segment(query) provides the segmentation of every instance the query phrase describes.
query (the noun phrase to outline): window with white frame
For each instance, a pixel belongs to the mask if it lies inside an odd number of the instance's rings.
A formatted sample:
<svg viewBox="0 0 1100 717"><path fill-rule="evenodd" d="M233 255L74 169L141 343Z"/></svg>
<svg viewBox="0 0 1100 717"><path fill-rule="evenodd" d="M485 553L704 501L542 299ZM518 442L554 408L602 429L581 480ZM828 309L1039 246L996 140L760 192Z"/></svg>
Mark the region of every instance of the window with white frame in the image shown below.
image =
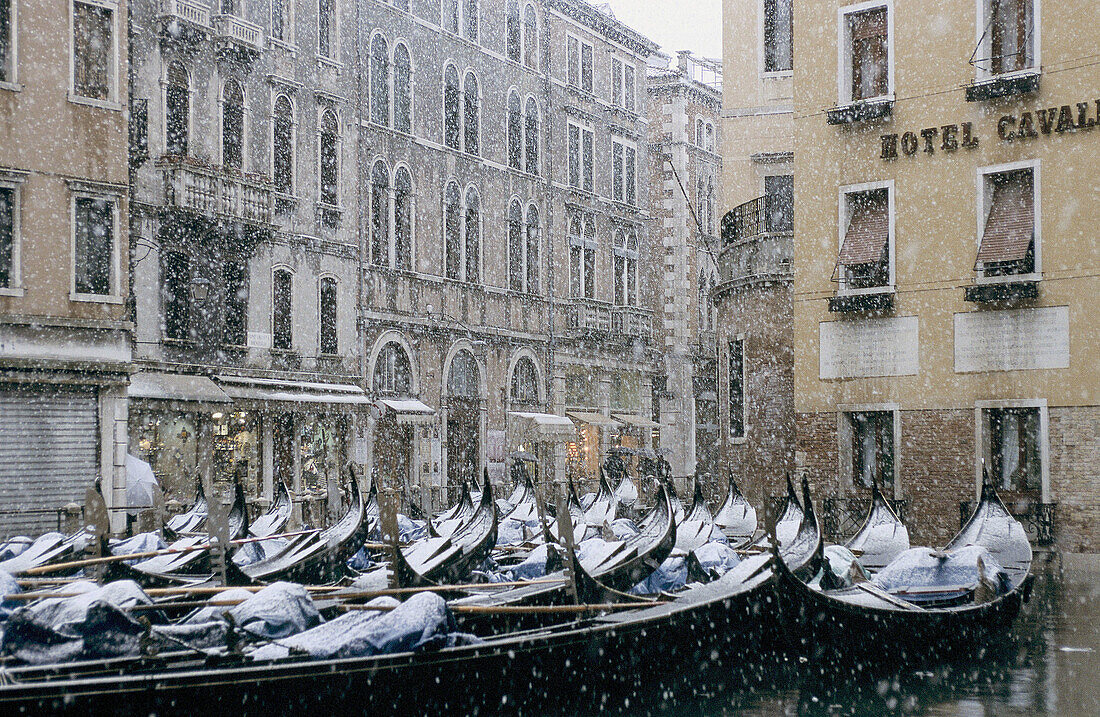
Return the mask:
<svg viewBox="0 0 1100 717"><path fill-rule="evenodd" d="M0 83L14 83L16 66L15 53L16 24L15 19L15 3L11 0L0 0Z"/></svg>
<svg viewBox="0 0 1100 717"><path fill-rule="evenodd" d="M639 294L639 279L638 262L639 258L637 234L635 228L617 228L614 233L613 258L614 304L622 306L637 306Z"/></svg>
<svg viewBox="0 0 1100 717"><path fill-rule="evenodd" d="M703 118L697 118L695 122L694 140L694 144L700 148L705 148L704 139L704 130L705 124Z"/></svg>
<svg viewBox="0 0 1100 717"><path fill-rule="evenodd" d="M468 154L479 155L480 122L480 93L478 80L473 72L468 72L464 78L463 87L463 127L464 149Z"/></svg>
<svg viewBox="0 0 1100 717"><path fill-rule="evenodd" d="M891 33L892 10L889 4L872 2L840 8L841 72L840 102L844 103L887 97L892 91L892 64Z"/></svg>
<svg viewBox="0 0 1100 717"><path fill-rule="evenodd" d="M390 69L388 43L381 34L374 36L371 41L370 52L370 118L373 123L385 126L390 126Z"/></svg>
<svg viewBox="0 0 1100 717"><path fill-rule="evenodd" d="M337 324L337 297L338 281L333 277L321 277L319 284L319 346L321 354L334 355L338 353L339 347Z"/></svg>
<svg viewBox="0 0 1100 717"><path fill-rule="evenodd" d="M525 356L518 359L512 373L511 392L512 401L516 404L526 406L534 406L539 403L538 380L536 367L531 358Z"/></svg>
<svg viewBox="0 0 1100 717"><path fill-rule="evenodd" d="M392 186L390 172L384 161L380 159L374 163L371 171L370 212L370 261L372 265L410 271L412 264L413 197L411 175L406 167L398 167L393 174Z"/></svg>
<svg viewBox="0 0 1100 717"><path fill-rule="evenodd" d="M763 0L763 50L764 72L790 72L793 67L793 0Z"/></svg>
<svg viewBox="0 0 1100 717"><path fill-rule="evenodd" d="M841 191L839 213L841 220L840 247L834 276L838 280L843 291L880 291L892 287L894 283L893 268L893 210L892 183L875 183Z"/></svg>
<svg viewBox="0 0 1100 717"><path fill-rule="evenodd" d="M461 27L461 0L442 0L442 27L446 30L456 35L459 34Z"/></svg>
<svg viewBox="0 0 1100 717"><path fill-rule="evenodd" d="M745 374L744 339L741 335L734 339L728 342L727 351L727 405L729 438L733 440L745 439Z"/></svg>
<svg viewBox="0 0 1100 717"><path fill-rule="evenodd" d="M463 33L466 38L471 40L477 43L479 36L479 0L464 0L463 7Z"/></svg>
<svg viewBox="0 0 1100 717"><path fill-rule="evenodd" d="M456 35L460 35L477 43L479 35L479 0L442 0L442 28Z"/></svg>
<svg viewBox="0 0 1100 717"><path fill-rule="evenodd" d="M372 385L376 395L383 396L410 396L412 391L411 378L411 363L407 353L399 343L390 341L379 352L375 362Z"/></svg>
<svg viewBox="0 0 1100 717"><path fill-rule="evenodd" d="M525 215L518 199L513 199L509 206L507 222L509 274L509 288L514 291L529 293L539 293L540 222L538 209L533 204L528 206Z"/></svg>
<svg viewBox="0 0 1100 717"><path fill-rule="evenodd" d="M567 82L570 86L581 89L587 92L592 92L593 88L594 57L592 45L575 36L569 35L567 39Z"/></svg>
<svg viewBox="0 0 1100 717"><path fill-rule="evenodd" d="M613 56L611 64L612 80L612 104L633 112L636 108L636 68L628 61Z"/></svg>
<svg viewBox="0 0 1100 717"><path fill-rule="evenodd" d="M463 280L470 283L478 283L480 279L480 238L481 234L480 211L480 198L477 189L471 186L467 190L465 198L464 248L465 268Z"/></svg>
<svg viewBox="0 0 1100 717"><path fill-rule="evenodd" d="M508 0L505 32L506 52L507 58L517 63L522 61L522 38L520 5L519 0Z"/></svg>
<svg viewBox="0 0 1100 717"><path fill-rule="evenodd" d="M0 175L0 292L7 290L17 290L21 289L20 264L21 237L20 232L20 184L16 182L8 182Z"/></svg>
<svg viewBox="0 0 1100 717"><path fill-rule="evenodd" d="M337 0L318 0L318 53L321 57L331 60L336 60L338 51L338 31Z"/></svg>
<svg viewBox="0 0 1100 717"><path fill-rule="evenodd" d="M461 280L463 268L462 255L462 218L461 195L457 182L452 181L447 184L444 196L443 219L444 237L445 275L447 279Z"/></svg>
<svg viewBox="0 0 1100 717"><path fill-rule="evenodd" d="M399 43L394 46L393 57L393 128L401 132L412 134L412 72L411 57L407 46L403 43Z"/></svg>
<svg viewBox="0 0 1100 717"><path fill-rule="evenodd" d="M705 126L705 149L709 152L715 152L715 129L713 123L707 122Z"/></svg>
<svg viewBox="0 0 1100 717"><path fill-rule="evenodd" d="M1045 407L1041 405L1020 405L1034 402L1023 401L1004 406L980 407L982 438L982 454L990 477L999 489L1012 492L1040 493L1042 489L1044 442L1044 417Z"/></svg>
<svg viewBox="0 0 1100 717"><path fill-rule="evenodd" d="M597 249L595 219L590 213L574 212L569 216L568 241L570 249L570 297L595 299L596 253Z"/></svg>
<svg viewBox="0 0 1100 717"><path fill-rule="evenodd" d="M896 411L889 410L863 410L842 412L841 417L843 428L840 439L848 438L841 447L847 454L843 457L850 466L849 480L853 487L871 488L876 479L886 494L892 493L895 473L895 423Z"/></svg>
<svg viewBox="0 0 1100 717"><path fill-rule="evenodd" d="M271 29L270 34L273 39L288 44L293 43L293 0L271 0Z"/></svg>
<svg viewBox="0 0 1100 717"><path fill-rule="evenodd" d="M190 86L188 72L180 62L171 62L166 73L165 98L165 126L166 154L179 157L186 156L188 152L190 117Z"/></svg>
<svg viewBox="0 0 1100 717"><path fill-rule="evenodd" d="M443 99L444 121L443 127L444 131L444 144L448 147L456 150L460 149L461 129L461 108L462 100L458 72L454 65L448 65L444 71L444 94Z"/></svg>
<svg viewBox="0 0 1100 717"><path fill-rule="evenodd" d="M289 98L284 95L278 95L274 104L272 128L272 173L276 191L286 194L294 194L294 169L295 165L294 148L294 138L295 130L293 106Z"/></svg>
<svg viewBox="0 0 1100 717"><path fill-rule="evenodd" d="M793 214L794 178L792 174L770 175L764 178L765 209L767 221L766 232L793 232Z"/></svg>
<svg viewBox="0 0 1100 717"><path fill-rule="evenodd" d="M249 292L248 273L247 264L237 261L229 261L224 264L223 269L224 295L224 323L223 342L228 345L235 346L244 346L247 341L247 312Z"/></svg>
<svg viewBox="0 0 1100 717"><path fill-rule="evenodd" d="M319 140L319 198L321 203L334 207L339 206L339 151L340 137L339 124L335 111L331 109L325 109L321 117Z"/></svg>
<svg viewBox="0 0 1100 717"><path fill-rule="evenodd" d="M272 348L278 350L292 350L293 284L293 275L288 269L278 268L273 272L272 289Z"/></svg>
<svg viewBox="0 0 1100 717"><path fill-rule="evenodd" d="M975 53L977 67L986 74L993 76L1038 68L1038 56L1036 0L982 0L981 4L979 45Z"/></svg>
<svg viewBox="0 0 1100 717"><path fill-rule="evenodd" d="M631 205L637 205L637 196L636 171L637 167L637 151L635 146L627 141L615 138L612 142L612 197L615 201L624 202Z"/></svg>
<svg viewBox="0 0 1100 717"><path fill-rule="evenodd" d="M568 147L569 185L574 188L581 189L588 192L594 191L594 134L592 128L569 122L568 127Z"/></svg>
<svg viewBox="0 0 1100 717"><path fill-rule="evenodd" d="M480 240L481 234L480 211L480 197L476 188L470 185L462 195L457 182L451 180L446 187L444 197L444 234L445 278L477 284L480 280Z"/></svg>
<svg viewBox="0 0 1100 717"><path fill-rule="evenodd" d="M974 268L981 277L1002 277L1039 274L1039 225L1037 213L1038 162L1028 162L1003 167L980 170L979 181L980 242Z"/></svg>
<svg viewBox="0 0 1100 717"><path fill-rule="evenodd" d="M73 213L74 267L73 292L76 297L94 299L119 295L118 256L118 204L117 197L74 192L72 209Z"/></svg>
<svg viewBox="0 0 1100 717"><path fill-rule="evenodd" d="M222 108L222 129L221 142L222 166L239 170L243 170L245 131L245 101L243 85L238 81L231 79L226 81L223 87Z"/></svg>
<svg viewBox="0 0 1100 717"><path fill-rule="evenodd" d="M116 3L99 0L82 1L74 0L72 4L72 92L75 97L101 101L112 101L115 97L117 62Z"/></svg>

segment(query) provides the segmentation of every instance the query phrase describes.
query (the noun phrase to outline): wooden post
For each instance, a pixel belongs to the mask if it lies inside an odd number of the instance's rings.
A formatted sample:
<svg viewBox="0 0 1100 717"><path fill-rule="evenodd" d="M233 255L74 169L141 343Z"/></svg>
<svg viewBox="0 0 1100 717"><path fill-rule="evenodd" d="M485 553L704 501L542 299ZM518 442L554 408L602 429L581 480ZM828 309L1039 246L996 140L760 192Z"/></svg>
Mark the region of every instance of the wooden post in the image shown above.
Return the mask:
<svg viewBox="0 0 1100 717"><path fill-rule="evenodd" d="M86 549L87 558L95 558L102 557L102 553L110 528L109 514L104 497L97 487L87 489L85 496L85 507L84 526L93 535ZM91 570L93 579L99 580L102 576L105 569L101 566L97 566Z"/></svg>
<svg viewBox="0 0 1100 717"><path fill-rule="evenodd" d="M558 529L559 536L565 545L565 555L563 560L567 591L574 605L580 602L576 578L576 567L574 563L575 553L575 546L571 516L568 510L568 499L565 494L567 489L557 493Z"/></svg>
<svg viewBox="0 0 1100 717"><path fill-rule="evenodd" d="M220 495L214 495L210 501L207 522L211 545L211 556L216 575L220 578L221 585L226 585L227 581L226 570L227 553L229 542L229 527L228 520L230 509L230 505L224 502Z"/></svg>
<svg viewBox="0 0 1100 717"><path fill-rule="evenodd" d="M380 529L382 536L382 543L388 546L393 554L391 564L396 565L397 557L396 553L399 549L399 531L397 518L400 502L400 494L391 486L384 483L378 487L378 494ZM395 569L391 576L391 587L400 587L397 582L397 573ZM378 476L376 474L373 479L377 480Z"/></svg>

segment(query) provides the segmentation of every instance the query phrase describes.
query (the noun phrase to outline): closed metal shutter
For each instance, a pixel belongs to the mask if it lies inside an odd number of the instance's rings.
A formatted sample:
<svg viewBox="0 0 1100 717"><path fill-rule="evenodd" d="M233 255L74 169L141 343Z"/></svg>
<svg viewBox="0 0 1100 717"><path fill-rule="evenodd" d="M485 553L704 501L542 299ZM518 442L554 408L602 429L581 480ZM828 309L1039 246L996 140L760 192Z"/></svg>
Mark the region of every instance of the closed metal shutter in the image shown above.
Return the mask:
<svg viewBox="0 0 1100 717"><path fill-rule="evenodd" d="M98 461L98 425L97 398L94 389L8 385L0 385L0 536L35 535L58 529L58 509L70 502L83 503L84 492L96 480Z"/></svg>

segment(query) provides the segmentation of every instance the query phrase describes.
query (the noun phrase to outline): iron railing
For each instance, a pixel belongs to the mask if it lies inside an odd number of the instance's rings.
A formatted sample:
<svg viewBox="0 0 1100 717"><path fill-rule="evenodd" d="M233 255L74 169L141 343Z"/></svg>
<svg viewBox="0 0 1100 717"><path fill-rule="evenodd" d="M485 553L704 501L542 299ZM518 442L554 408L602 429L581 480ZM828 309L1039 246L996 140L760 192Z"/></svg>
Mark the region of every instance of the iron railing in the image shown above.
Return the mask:
<svg viewBox="0 0 1100 717"><path fill-rule="evenodd" d="M1029 502L1025 504L1010 503L1006 504L1011 514L1023 524L1029 538L1035 545L1048 546L1054 543L1056 523L1056 503ZM974 509L974 501L963 501L959 503L960 519L961 528L970 517Z"/></svg>
<svg viewBox="0 0 1100 717"><path fill-rule="evenodd" d="M848 497L837 496L824 498L822 524L825 539L835 542L843 542L850 538L859 530L871 507L871 497ZM898 518L905 522L909 504L907 499L889 501Z"/></svg>
<svg viewBox="0 0 1100 717"><path fill-rule="evenodd" d="M733 208L721 220L721 234L723 245L727 246L739 241L764 234L779 233L791 233L793 229L793 220L792 207L783 203L779 196L771 197L766 195L758 197Z"/></svg>

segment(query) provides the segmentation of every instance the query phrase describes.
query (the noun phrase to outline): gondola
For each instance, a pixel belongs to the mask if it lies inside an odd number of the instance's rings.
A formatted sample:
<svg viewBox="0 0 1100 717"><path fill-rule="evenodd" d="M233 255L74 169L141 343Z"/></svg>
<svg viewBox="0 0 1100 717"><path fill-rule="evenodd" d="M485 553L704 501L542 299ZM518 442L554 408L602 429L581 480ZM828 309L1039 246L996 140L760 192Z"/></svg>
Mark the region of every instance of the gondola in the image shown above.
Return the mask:
<svg viewBox="0 0 1100 717"><path fill-rule="evenodd" d="M204 489L203 482L200 478L196 483L196 491L195 500L187 511L174 516L167 521L163 527L163 532L165 539L171 542L178 538L181 533L197 532L203 529L209 512L209 506Z"/></svg>
<svg viewBox="0 0 1100 717"><path fill-rule="evenodd" d="M536 490L531 477L525 466L517 463L513 468L513 474L518 484L509 499L509 503L512 507L505 517L525 524L539 520Z"/></svg>
<svg viewBox="0 0 1100 717"><path fill-rule="evenodd" d="M568 488L566 508L570 518L574 540L582 540L587 530L587 523L585 519L585 513L581 506L573 483L571 478L568 482ZM548 529L551 540L559 544L564 544L564 540L559 527L559 517L554 518L549 524Z"/></svg>
<svg viewBox="0 0 1100 717"><path fill-rule="evenodd" d="M714 522L730 540L733 547L741 547L751 542L755 535L758 524L756 510L742 494L730 470L728 481L726 499L715 515Z"/></svg>
<svg viewBox="0 0 1100 717"><path fill-rule="evenodd" d="M701 482L696 477L694 488L693 501L683 520L677 524L675 545L676 549L689 553L709 541L714 527L714 522L702 493Z"/></svg>
<svg viewBox="0 0 1100 717"><path fill-rule="evenodd" d="M938 606L934 603L923 605L884 590L870 582L858 581L849 586L830 589L808 584L806 574L797 575L784 560L777 561L778 591L784 621L803 637L814 658L826 666L837 669L857 665L866 657L881 662L948 654L956 650L979 650L990 635L1008 627L1030 595L1032 578L1030 574L1031 548L1021 525L1008 513L991 483L985 481L979 503L969 521L944 550L930 552L929 558L947 560L952 552L971 545L983 547L998 560L1006 560L1007 585L981 576L975 586L960 586L962 597ZM942 593L948 586L932 585L933 590ZM910 586L909 593L915 593L920 586Z"/></svg>
<svg viewBox="0 0 1100 717"><path fill-rule="evenodd" d="M597 491L594 498L589 506L585 508L585 522L590 526L598 526L609 525L615 520L617 513L617 502L607 479L606 475L601 465L600 472L600 479Z"/></svg>
<svg viewBox="0 0 1100 717"><path fill-rule="evenodd" d="M872 482L872 501L867 515L858 531L845 543L845 547L858 556L861 566L871 573L879 571L896 557L910 547L908 530L880 490L876 476Z"/></svg>
<svg viewBox="0 0 1100 717"><path fill-rule="evenodd" d="M789 472L786 477L787 496L779 518L776 522L774 532L780 546L786 545L790 541L796 537L802 526L805 513L795 491ZM765 534L754 541L753 545L760 547L770 546L770 535Z"/></svg>
<svg viewBox="0 0 1100 717"><path fill-rule="evenodd" d="M371 520L368 502L364 500L357 478L349 471L351 496L349 508L339 521L326 529L297 536L282 550L270 558L241 567L230 564L227 577L231 583L245 585L286 581L307 584L319 584L331 582L343 577L347 570L347 562L359 549L377 527L377 522Z"/></svg>
<svg viewBox="0 0 1100 717"><path fill-rule="evenodd" d="M486 481L478 507L469 520L449 536L428 538L395 551L393 568L398 584L402 587L419 587L458 582L468 578L472 570L483 562L496 543L497 531L497 511L493 501L491 485Z"/></svg>
<svg viewBox="0 0 1100 717"><path fill-rule="evenodd" d="M686 512L682 502L677 494L671 476L662 481L665 485L669 493L671 506L675 522L679 523L684 519Z"/></svg>
<svg viewBox="0 0 1100 717"><path fill-rule="evenodd" d="M254 537L266 537L283 532L290 519L292 511L292 503L289 491L284 481L279 481L275 489L275 499L269 510L252 522L249 528L249 534Z"/></svg>
<svg viewBox="0 0 1100 717"><path fill-rule="evenodd" d="M475 505L472 500L471 493L467 482L464 478L461 484L459 498L456 504L439 515L431 524L433 532L444 537L448 536L468 521L475 511Z"/></svg>
<svg viewBox="0 0 1100 717"><path fill-rule="evenodd" d="M49 533L40 537L34 541L20 554L0 563L0 571L13 575L19 575L31 569L74 560L80 556L94 536L88 529L83 528L71 534Z"/></svg>

